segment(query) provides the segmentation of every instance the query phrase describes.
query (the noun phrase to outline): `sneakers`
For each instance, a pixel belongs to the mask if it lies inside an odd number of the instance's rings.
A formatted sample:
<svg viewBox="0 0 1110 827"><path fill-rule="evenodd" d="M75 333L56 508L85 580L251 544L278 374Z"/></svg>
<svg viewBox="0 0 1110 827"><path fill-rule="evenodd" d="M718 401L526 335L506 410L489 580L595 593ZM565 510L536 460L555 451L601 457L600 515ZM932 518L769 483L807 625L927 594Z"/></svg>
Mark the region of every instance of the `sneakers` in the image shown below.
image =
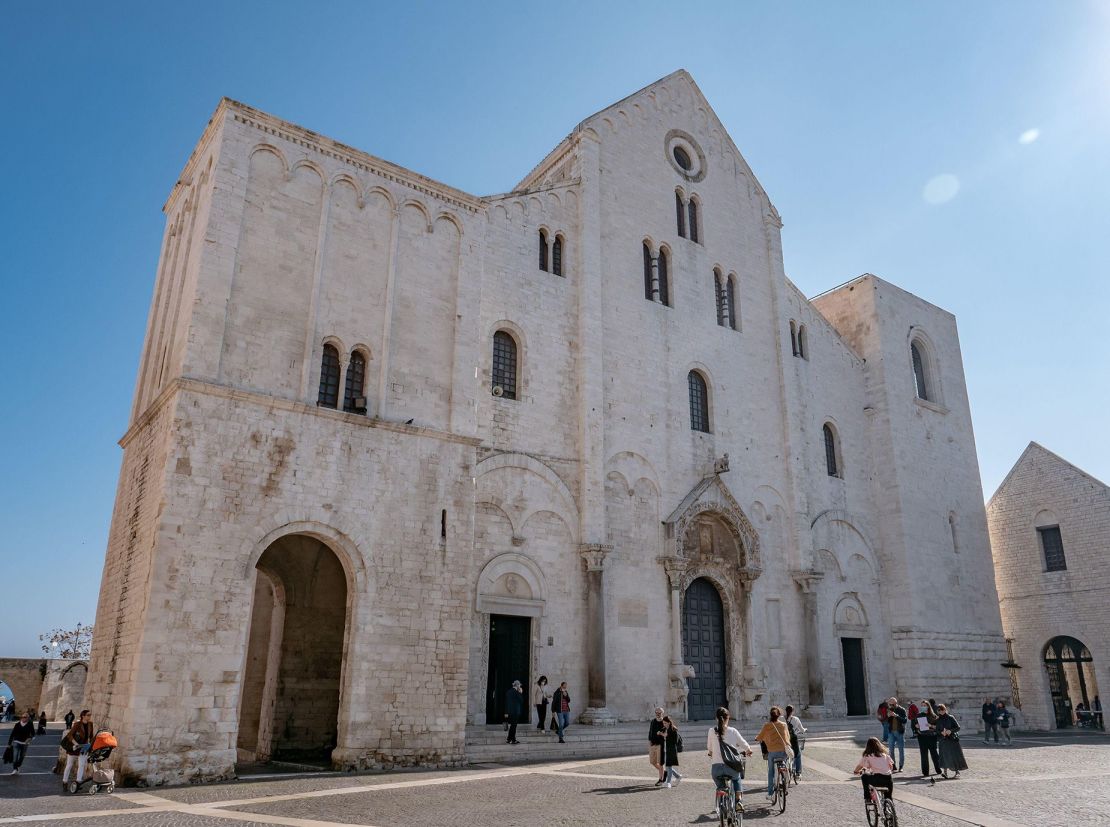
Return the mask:
<svg viewBox="0 0 1110 827"><path fill-rule="evenodd" d="M660 786L664 783L664 779L660 778L655 782L655 786Z"/></svg>
<svg viewBox="0 0 1110 827"><path fill-rule="evenodd" d="M18 775L19 773L19 769L17 768L13 768L9 774L12 775Z"/></svg>
<svg viewBox="0 0 1110 827"><path fill-rule="evenodd" d="M669 789L673 787L672 786L671 782L667 781L669 782L665 782L664 787Z"/></svg>

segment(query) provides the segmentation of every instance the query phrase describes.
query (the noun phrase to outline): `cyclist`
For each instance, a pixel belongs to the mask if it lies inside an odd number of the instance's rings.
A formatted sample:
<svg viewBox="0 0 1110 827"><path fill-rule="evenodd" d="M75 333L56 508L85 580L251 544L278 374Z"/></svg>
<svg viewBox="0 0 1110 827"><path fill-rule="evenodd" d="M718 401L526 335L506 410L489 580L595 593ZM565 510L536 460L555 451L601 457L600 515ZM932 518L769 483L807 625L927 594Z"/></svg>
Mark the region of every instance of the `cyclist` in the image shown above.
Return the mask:
<svg viewBox="0 0 1110 827"><path fill-rule="evenodd" d="M786 723L780 720L782 712L778 706L772 706L769 712L769 721L763 725L755 740L762 743L767 749L768 774L767 795L768 799L774 799L776 769L775 764L776 760L781 760L785 762L792 760L789 733Z"/></svg>
<svg viewBox="0 0 1110 827"><path fill-rule="evenodd" d="M868 739L860 761L853 772L861 774L861 779L865 803L870 800L870 788L882 789L884 796L888 798L892 797L894 763L887 750L886 746L873 737Z"/></svg>
<svg viewBox="0 0 1110 827"><path fill-rule="evenodd" d="M796 709L791 705L787 705L785 709L785 718L790 735L791 748L794 750L794 759L793 766L795 775L800 778L802 773L801 739L807 731L798 716L794 714Z"/></svg>
<svg viewBox="0 0 1110 827"><path fill-rule="evenodd" d="M727 743L745 756L750 756L753 750L737 729L730 726L730 714L727 708L719 707L716 712L716 725L708 731L707 750L711 760L711 777L715 783L714 800L714 815L718 814L718 801L715 790L724 790L725 779L731 779L736 801L736 810L743 812L742 797L739 771L731 768L724 763L720 741Z"/></svg>

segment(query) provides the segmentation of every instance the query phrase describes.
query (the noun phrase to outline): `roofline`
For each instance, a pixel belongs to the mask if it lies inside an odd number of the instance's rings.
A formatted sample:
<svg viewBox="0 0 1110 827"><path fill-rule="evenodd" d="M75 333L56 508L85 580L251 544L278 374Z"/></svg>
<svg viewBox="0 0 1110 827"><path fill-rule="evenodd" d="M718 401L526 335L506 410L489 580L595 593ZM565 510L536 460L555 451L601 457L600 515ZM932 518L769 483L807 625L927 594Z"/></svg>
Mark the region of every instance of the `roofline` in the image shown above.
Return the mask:
<svg viewBox="0 0 1110 827"><path fill-rule="evenodd" d="M948 316L955 320L955 314L948 310L902 287L872 273L865 273L810 297L809 302L815 302L822 298L840 291L846 288L850 288L863 281L872 280L899 291Z"/></svg>
<svg viewBox="0 0 1110 827"><path fill-rule="evenodd" d="M987 508L1008 483L1015 472L1032 450L1037 449L1064 464L1084 477L1105 489L1110 490L1110 486L1091 474L1054 452L1035 441L1030 441L1010 470L987 502Z"/></svg>

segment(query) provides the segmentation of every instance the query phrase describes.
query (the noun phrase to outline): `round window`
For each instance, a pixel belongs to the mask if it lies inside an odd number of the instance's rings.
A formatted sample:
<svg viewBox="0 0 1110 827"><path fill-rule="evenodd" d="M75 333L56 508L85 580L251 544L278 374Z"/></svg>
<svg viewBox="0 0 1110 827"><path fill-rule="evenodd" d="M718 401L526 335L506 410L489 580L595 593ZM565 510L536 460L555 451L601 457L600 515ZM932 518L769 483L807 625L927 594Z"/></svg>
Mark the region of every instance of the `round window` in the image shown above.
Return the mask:
<svg viewBox="0 0 1110 827"><path fill-rule="evenodd" d="M704 179L706 174L706 156L698 144L692 136L680 130L671 130L666 135L664 141L665 158L671 167L684 179L689 182L695 183Z"/></svg>
<svg viewBox="0 0 1110 827"><path fill-rule="evenodd" d="M677 164L685 171L690 171L692 164L690 156L684 148L680 146L675 146L673 150L673 156Z"/></svg>

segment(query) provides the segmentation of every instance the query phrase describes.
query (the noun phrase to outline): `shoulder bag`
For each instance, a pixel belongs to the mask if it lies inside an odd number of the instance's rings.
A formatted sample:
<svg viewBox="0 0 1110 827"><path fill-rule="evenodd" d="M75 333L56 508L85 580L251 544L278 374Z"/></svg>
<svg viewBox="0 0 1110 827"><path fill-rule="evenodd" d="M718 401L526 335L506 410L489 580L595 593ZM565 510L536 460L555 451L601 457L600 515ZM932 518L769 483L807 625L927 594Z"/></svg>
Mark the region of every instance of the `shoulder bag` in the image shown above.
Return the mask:
<svg viewBox="0 0 1110 827"><path fill-rule="evenodd" d="M722 735L718 731L718 740L722 762L729 768L740 773L743 777L745 766L744 758L736 747L723 741Z"/></svg>

